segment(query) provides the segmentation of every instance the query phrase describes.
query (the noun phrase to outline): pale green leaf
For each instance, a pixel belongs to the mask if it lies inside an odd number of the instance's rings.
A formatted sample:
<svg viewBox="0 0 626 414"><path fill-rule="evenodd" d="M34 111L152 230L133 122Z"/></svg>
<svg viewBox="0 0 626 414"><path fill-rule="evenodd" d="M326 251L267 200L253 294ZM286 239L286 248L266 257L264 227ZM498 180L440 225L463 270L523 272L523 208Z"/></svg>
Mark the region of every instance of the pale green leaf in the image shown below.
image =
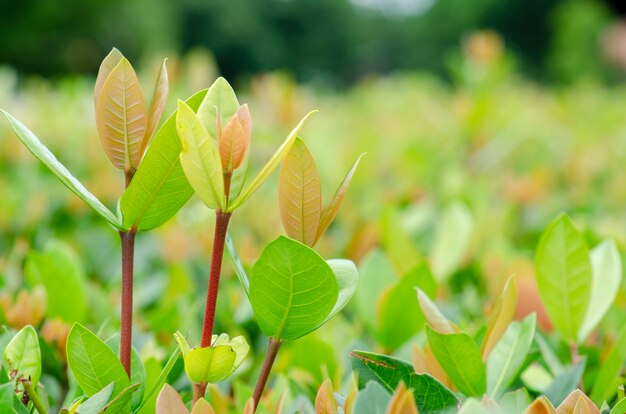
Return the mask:
<svg viewBox="0 0 626 414"><path fill-rule="evenodd" d="M452 274L458 267L461 263L466 252L473 230L473 218L468 208L463 203L454 203L445 209L440 220L431 252L431 262L433 273L439 281L444 280Z"/></svg>
<svg viewBox="0 0 626 414"><path fill-rule="evenodd" d="M544 232L541 237L537 248L535 263L537 284L542 301L552 324L565 337L572 340L577 340L576 335L584 319L590 297L590 289L592 282L592 272L588 249L582 234L576 229L568 216L563 214L553 221Z"/></svg>
<svg viewBox="0 0 626 414"><path fill-rule="evenodd" d="M192 348L184 358L185 366L185 371L188 377L192 382L197 383L205 382L210 383L217 383L222 381L229 377L232 372L236 358L236 354L233 348L227 345L221 345L217 346Z"/></svg>
<svg viewBox="0 0 626 414"><path fill-rule="evenodd" d="M250 282L250 299L258 324L265 335L282 340L293 340L305 335L315 329L330 313L337 301L338 295L338 284L330 266L311 248L294 240L282 236L269 244L263 251L260 258L254 265Z"/></svg>
<svg viewBox="0 0 626 414"><path fill-rule="evenodd" d="M3 413L10 414L29 414L29 411L27 409L18 398L15 392L15 386L13 382L0 385L0 407L4 409Z"/></svg>
<svg viewBox="0 0 626 414"><path fill-rule="evenodd" d="M117 229L123 229L121 219L115 215L106 207L73 176L67 169L40 141L36 136L19 121L7 112L2 111L9 121L13 129L19 138L32 154L37 158L69 189L79 197L110 224Z"/></svg>
<svg viewBox="0 0 626 414"><path fill-rule="evenodd" d="M397 277L391 264L382 251L375 249L366 256L362 261L359 268L360 281L359 286L355 294L355 301L356 309L360 317L371 330L375 332L377 327L375 322L377 318L376 313L377 306L382 292L397 282Z"/></svg>
<svg viewBox="0 0 626 414"><path fill-rule="evenodd" d="M354 295L357 289L359 276L358 275L358 271L355 265L352 261L344 259L331 259L326 261L335 275L339 291L337 301L329 314L317 327L321 326L327 322L338 313L345 308L345 307Z"/></svg>
<svg viewBox="0 0 626 414"><path fill-rule="evenodd" d="M384 413L391 399L390 393L379 383L371 380L362 390L358 392L355 403L353 413L356 414L379 414Z"/></svg>
<svg viewBox="0 0 626 414"><path fill-rule="evenodd" d="M236 112L240 106L235 93L231 85L223 77L219 77L209 88L205 98L198 109L197 113L198 118L206 129L209 134L213 139L217 140L220 134L220 130L225 126Z"/></svg>
<svg viewBox="0 0 626 414"><path fill-rule="evenodd" d="M107 404L100 413L109 414L127 414L130 409L129 403L130 405L132 398L141 384L133 384L124 389Z"/></svg>
<svg viewBox="0 0 626 414"><path fill-rule="evenodd" d="M32 326L27 325L18 332L8 343L4 351L4 358L8 365L10 371L16 371L19 378L29 379L33 386L36 387L41 376L42 368L41 352L36 331Z"/></svg>
<svg viewBox="0 0 626 414"><path fill-rule="evenodd" d="M599 366L599 370L594 381L591 394L591 398L597 403L601 403L602 401L609 400L616 394L617 389L612 386L622 371L623 364L626 359L626 327L621 329L617 338L613 344L608 354Z"/></svg>
<svg viewBox="0 0 626 414"><path fill-rule="evenodd" d="M81 404L80 403L79 412L81 414L98 414L109 402L111 398L115 385L116 384L112 383L107 386L95 394L90 398Z"/></svg>
<svg viewBox="0 0 626 414"><path fill-rule="evenodd" d="M183 148L180 157L182 167L191 186L199 197L209 208L225 210L225 199L222 166L219 152L214 142L191 108L180 100L176 120L176 126Z"/></svg>

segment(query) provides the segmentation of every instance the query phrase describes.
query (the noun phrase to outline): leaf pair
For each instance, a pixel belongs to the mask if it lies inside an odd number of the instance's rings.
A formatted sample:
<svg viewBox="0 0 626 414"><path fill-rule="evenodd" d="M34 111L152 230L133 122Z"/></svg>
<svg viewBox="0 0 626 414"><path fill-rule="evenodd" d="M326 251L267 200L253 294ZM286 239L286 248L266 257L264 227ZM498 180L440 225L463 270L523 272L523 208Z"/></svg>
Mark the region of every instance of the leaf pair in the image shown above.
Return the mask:
<svg viewBox="0 0 626 414"><path fill-rule="evenodd" d="M285 158L281 167L279 183L279 205L283 227L289 237L309 246L314 246L336 216L360 160L364 154L358 157L356 161L345 177L328 206L322 210L322 202L320 178L314 159L305 144L300 138L296 138Z"/></svg>
<svg viewBox="0 0 626 414"><path fill-rule="evenodd" d="M131 64L115 47L103 61L100 67L94 91L94 98L97 127L103 147L110 161L116 168L129 172L133 172L138 168L143 154L156 129L164 108L169 88L168 76L164 61L158 76L150 108L148 113L138 78Z"/></svg>

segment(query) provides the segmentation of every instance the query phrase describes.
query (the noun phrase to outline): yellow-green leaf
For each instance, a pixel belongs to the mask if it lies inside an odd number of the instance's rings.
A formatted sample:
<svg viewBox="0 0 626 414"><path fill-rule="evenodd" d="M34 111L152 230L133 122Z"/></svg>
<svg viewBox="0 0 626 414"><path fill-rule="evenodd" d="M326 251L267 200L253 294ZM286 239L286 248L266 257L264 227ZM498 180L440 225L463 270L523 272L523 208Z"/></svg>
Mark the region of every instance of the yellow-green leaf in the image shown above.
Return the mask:
<svg viewBox="0 0 626 414"><path fill-rule="evenodd" d="M227 378L232 372L236 357L236 353L231 346L220 345L222 346L198 348L191 349L184 358L185 366L185 370L190 380L197 383L203 382L214 383L220 382Z"/></svg>
<svg viewBox="0 0 626 414"><path fill-rule="evenodd" d="M514 319L517 302L517 288L513 276L506 283L501 295L496 302L481 346L481 353L483 360L486 360L489 354L498 342L506 330L509 324Z"/></svg>
<svg viewBox="0 0 626 414"><path fill-rule="evenodd" d="M224 209L225 205L224 186L221 161L217 147L206 130L193 111L186 103L179 100L176 126L183 148L180 157L182 167L191 186L205 204L212 209Z"/></svg>
<svg viewBox="0 0 626 414"><path fill-rule="evenodd" d="M134 70L127 59L122 59L110 73L103 85L96 103L96 123L103 147L111 163L117 168L129 171L138 167L140 159L140 152L141 142L146 130L147 122L146 107L140 85Z"/></svg>
<svg viewBox="0 0 626 414"><path fill-rule="evenodd" d="M232 204L227 207L229 212L234 210L240 206L264 183L272 172L285 157L295 141L300 130L306 121L315 111L311 111L306 115L290 133L282 144L273 155L266 165L262 169L252 182L239 197L234 200Z"/></svg>
<svg viewBox="0 0 626 414"><path fill-rule="evenodd" d="M113 69L117 66L124 57L122 53L117 49L113 48L110 52L105 58L100 65L94 89L94 104L97 105L98 99L102 89L104 83Z"/></svg>
<svg viewBox="0 0 626 414"><path fill-rule="evenodd" d="M169 91L169 80L166 65L167 59L165 59L158 75L154 91L148 114L148 118L146 130L140 146L140 153L143 154L156 130L162 115L167 99Z"/></svg>
<svg viewBox="0 0 626 414"><path fill-rule="evenodd" d="M334 219L344 199L353 176L361 159L366 153L362 153L357 159L346 175L341 184L336 191L331 201L328 206L324 208L313 244L316 244L320 238Z"/></svg>
<svg viewBox="0 0 626 414"><path fill-rule="evenodd" d="M284 160L280 169L279 186L279 205L283 227L289 237L309 246L314 244L321 215L321 191L319 174L312 156L301 138L297 138Z"/></svg>
<svg viewBox="0 0 626 414"><path fill-rule="evenodd" d="M214 139L218 139L222 128L231 118L236 112L240 106L235 93L230 84L223 77L219 77L210 87L205 98L201 104L197 113L198 118L206 129L210 136Z"/></svg>
<svg viewBox="0 0 626 414"><path fill-rule="evenodd" d="M225 173L231 173L241 165L244 159L250 141L251 131L251 118L247 105L242 105L237 111L223 130L219 140L219 149L222 162L222 166Z"/></svg>

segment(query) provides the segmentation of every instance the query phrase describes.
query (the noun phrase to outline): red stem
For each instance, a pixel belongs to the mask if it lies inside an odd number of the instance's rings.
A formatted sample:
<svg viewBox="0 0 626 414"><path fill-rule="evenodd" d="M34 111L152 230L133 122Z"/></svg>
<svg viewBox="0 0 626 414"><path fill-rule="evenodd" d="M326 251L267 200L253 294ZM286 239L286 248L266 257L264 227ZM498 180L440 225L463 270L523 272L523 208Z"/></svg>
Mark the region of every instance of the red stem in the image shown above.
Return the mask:
<svg viewBox="0 0 626 414"><path fill-rule="evenodd" d="M270 374L273 365L280 347L282 343L281 341L270 337L268 343L268 348L259 377L256 384L253 395L254 404L255 412L262 395Z"/></svg>
<svg viewBox="0 0 626 414"><path fill-rule="evenodd" d="M120 354L120 360L129 378L131 374L131 355L132 333L133 290L133 276L134 244L136 232L135 228L125 232L120 232L122 256L122 276L121 321Z"/></svg>

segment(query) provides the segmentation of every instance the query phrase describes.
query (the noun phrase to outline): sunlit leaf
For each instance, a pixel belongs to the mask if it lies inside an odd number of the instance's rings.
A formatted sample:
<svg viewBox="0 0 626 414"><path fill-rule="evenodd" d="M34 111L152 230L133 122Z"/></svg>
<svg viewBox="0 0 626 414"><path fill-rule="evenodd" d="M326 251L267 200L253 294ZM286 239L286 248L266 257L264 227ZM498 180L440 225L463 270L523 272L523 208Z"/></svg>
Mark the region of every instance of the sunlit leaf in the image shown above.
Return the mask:
<svg viewBox="0 0 626 414"><path fill-rule="evenodd" d="M591 398L597 403L601 403L602 401L609 400L614 396L617 391L613 385L616 379L622 371L623 362L626 361L626 327L624 327L613 344L607 356L601 363L597 374L594 381L591 394Z"/></svg>
<svg viewBox="0 0 626 414"><path fill-rule="evenodd" d="M117 49L113 48L101 63L95 84L94 91L94 104L97 104L103 85L106 80L111 72L119 63L124 57L122 53Z"/></svg>
<svg viewBox="0 0 626 414"><path fill-rule="evenodd" d="M375 332L377 328L376 323L377 317L376 312L377 304L380 299L381 293L396 283L398 279L391 264L383 252L377 249L373 249L361 262L359 268L360 281L359 286L355 293L355 303L358 314L360 318L371 331Z"/></svg>
<svg viewBox="0 0 626 414"><path fill-rule="evenodd" d="M134 70L127 59L122 59L110 73L102 86L96 105L96 123L103 147L111 163L117 168L128 172L134 170L138 167L141 156L140 152L142 139L145 135L147 123L147 114L143 94L138 80Z"/></svg>
<svg viewBox="0 0 626 414"><path fill-rule="evenodd" d="M505 285L501 295L496 302L481 346L481 353L483 360L486 360L490 353L502 336L510 323L514 318L517 305L517 289L514 278L510 278Z"/></svg>
<svg viewBox="0 0 626 414"><path fill-rule="evenodd" d="M217 140L220 134L220 130L225 126L236 112L240 106L235 93L231 85L223 77L219 77L209 88L205 98L198 109L198 118L213 139Z"/></svg>
<svg viewBox="0 0 626 414"><path fill-rule="evenodd" d="M0 385L0 405L3 409L7 410L7 414L29 414L29 411L27 409L18 398L15 392L15 386L13 382Z"/></svg>
<svg viewBox="0 0 626 414"><path fill-rule="evenodd" d="M64 165L60 163L54 155L42 144L38 138L19 121L7 112L2 111L9 121L12 127L22 142L34 156L40 160L64 185L79 197L110 224L117 229L123 229L121 219L115 215L106 207L71 174Z"/></svg>
<svg viewBox="0 0 626 414"><path fill-rule="evenodd" d="M575 388L567 397L556 409L556 414L600 414L600 410L595 405L581 390Z"/></svg>
<svg viewBox="0 0 626 414"><path fill-rule="evenodd" d="M622 276L622 267L620 255L616 245L614 241L609 239L604 241L591 250L590 256L592 269L592 273L591 296L585 317L578 333L578 341L582 343L586 338L597 325L608 311L618 292Z"/></svg>
<svg viewBox="0 0 626 414"><path fill-rule="evenodd" d="M536 399L524 412L524 414L556 414L556 410L551 403L546 397L541 396Z"/></svg>
<svg viewBox="0 0 626 414"><path fill-rule="evenodd" d="M142 384L133 384L123 390L108 403L100 413L113 414L126 414L130 408L129 404L130 404L133 396L137 390Z"/></svg>
<svg viewBox="0 0 626 414"><path fill-rule="evenodd" d="M232 205L229 204L228 211L233 211L241 205L266 181L269 176L287 154L297 137L297 135L307 119L317 111L310 111L290 133L285 140L258 174L247 188L233 201Z"/></svg>
<svg viewBox="0 0 626 414"><path fill-rule="evenodd" d="M395 391L392 397L386 412L386 414L418 414L417 406L413 397L413 393L409 390L408 390L402 381Z"/></svg>
<svg viewBox="0 0 626 414"><path fill-rule="evenodd" d="M444 316L424 291L418 288L417 291L417 296L420 307L427 322L438 332L446 334L450 334L460 332L458 328Z"/></svg>
<svg viewBox="0 0 626 414"><path fill-rule="evenodd" d="M222 163L222 168L225 173L231 173L241 165L244 160L250 142L251 130L251 118L247 105L242 105L224 128L219 140L219 150Z"/></svg>
<svg viewBox="0 0 626 414"><path fill-rule="evenodd" d="M156 408L156 414L189 414L189 412L185 406L180 396L173 387L172 388L169 384L165 384L159 394L157 399Z"/></svg>
<svg viewBox="0 0 626 414"><path fill-rule="evenodd" d="M464 204L456 203L447 207L444 211L440 220L431 253L431 263L433 272L438 280L443 280L450 276L457 268L463 259L473 231L473 219L470 211Z"/></svg>
<svg viewBox="0 0 626 414"><path fill-rule="evenodd" d="M165 107L169 91L169 80L166 65L167 59L165 59L162 65L158 75L150 106L148 113L148 120L144 136L142 139L140 149L140 156L144 154L149 143L157 128Z"/></svg>
<svg viewBox="0 0 626 414"><path fill-rule="evenodd" d="M464 333L445 334L434 330L428 326L426 330L429 345L441 366L456 387L467 396L482 396L486 390L486 371L477 346L471 337Z"/></svg>
<svg viewBox="0 0 626 414"><path fill-rule="evenodd" d="M285 231L289 237L311 247L314 243L321 215L321 190L319 174L314 159L304 143L300 138L296 138L285 158L280 169L279 186L279 204L282 222Z"/></svg>
<svg viewBox="0 0 626 414"><path fill-rule="evenodd" d="M193 407L191 411L191 414L215 414L215 412L212 406L203 398L200 398Z"/></svg>
<svg viewBox="0 0 626 414"><path fill-rule="evenodd" d="M328 315L317 327L321 326L327 322L338 313L345 308L357 290L359 276L358 275L358 271L355 265L352 261L344 259L331 259L326 261L335 275L339 291L336 303Z"/></svg>
<svg viewBox="0 0 626 414"><path fill-rule="evenodd" d="M344 199L355 172L361 159L366 153L362 153L357 159L346 175L344 179L336 191L330 203L323 210L313 244L316 244L334 219Z"/></svg>
<svg viewBox="0 0 626 414"><path fill-rule="evenodd" d="M110 401L115 384L113 382L95 394L90 398L80 405L80 414L98 414Z"/></svg>
<svg viewBox="0 0 626 414"><path fill-rule="evenodd" d="M4 358L7 363L10 370L16 372L17 376L25 379L29 379L33 386L36 387L40 378L42 371L41 351L36 330L32 326L28 325L21 329L9 342L4 350Z"/></svg>
<svg viewBox="0 0 626 414"><path fill-rule="evenodd" d="M195 348L190 350L184 358L185 362L185 371L192 382L199 383L205 382L210 383L215 383L220 382L227 378L232 372L236 357L235 351L229 346L214 346L216 347Z"/></svg>
<svg viewBox="0 0 626 414"><path fill-rule="evenodd" d="M330 379L326 379L321 385L318 390L315 401L315 410L316 414L337 414L337 403L335 399L334 394L333 388Z"/></svg>
<svg viewBox="0 0 626 414"><path fill-rule="evenodd" d="M575 340L579 328L583 322L590 297L590 288L592 281L592 274L588 248L583 237L575 227L568 216L563 214L553 221L544 232L541 237L537 249L535 262L537 283L542 301L553 324L565 338Z"/></svg>
<svg viewBox="0 0 626 414"><path fill-rule="evenodd" d="M182 143L182 151L180 155L181 163L186 176L191 186L205 204L211 209L225 209L224 185L221 160L216 145L191 108L183 102L179 100L176 122L177 131Z"/></svg>

